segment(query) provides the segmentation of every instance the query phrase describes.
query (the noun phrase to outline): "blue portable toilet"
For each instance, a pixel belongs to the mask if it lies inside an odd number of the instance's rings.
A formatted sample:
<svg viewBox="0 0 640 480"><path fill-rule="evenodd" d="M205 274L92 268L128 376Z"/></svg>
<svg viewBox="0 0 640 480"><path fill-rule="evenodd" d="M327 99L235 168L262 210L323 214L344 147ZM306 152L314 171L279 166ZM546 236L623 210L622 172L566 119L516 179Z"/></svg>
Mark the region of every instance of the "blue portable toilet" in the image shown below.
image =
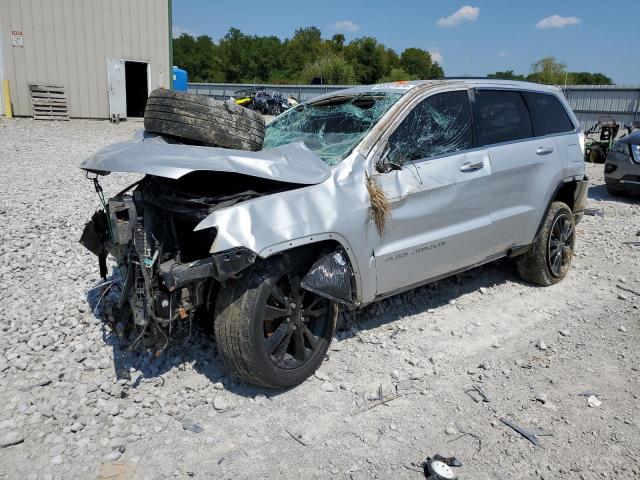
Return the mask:
<svg viewBox="0 0 640 480"><path fill-rule="evenodd" d="M172 70L173 80L173 90L187 92L188 82L188 75L186 71L176 66L173 66L173 72Z"/></svg>

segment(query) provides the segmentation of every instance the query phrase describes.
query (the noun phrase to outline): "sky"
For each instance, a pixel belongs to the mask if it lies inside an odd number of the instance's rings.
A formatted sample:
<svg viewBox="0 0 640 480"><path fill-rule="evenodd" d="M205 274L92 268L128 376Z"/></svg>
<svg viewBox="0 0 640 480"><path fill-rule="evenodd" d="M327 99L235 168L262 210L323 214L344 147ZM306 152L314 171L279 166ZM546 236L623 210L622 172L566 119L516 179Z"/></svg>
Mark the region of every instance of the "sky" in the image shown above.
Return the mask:
<svg viewBox="0 0 640 480"><path fill-rule="evenodd" d="M318 0L314 1L290 0L244 0L237 2L222 0L173 0L173 27L174 37L184 32L194 35L208 34L216 42L233 26L250 35L275 35L282 39L291 37L298 27L318 26L325 39L342 32L348 40L368 35L399 52L408 47L417 47L430 51L433 58L441 63L447 76L482 76L496 71L513 70L517 73L530 73L531 63L549 55L566 64L569 71L602 72L619 84L640 84L640 62L636 53L640 32L637 19L638 0L616 0L612 2L589 0L482 0L463 2L444 0L399 0L394 2L374 0Z"/></svg>

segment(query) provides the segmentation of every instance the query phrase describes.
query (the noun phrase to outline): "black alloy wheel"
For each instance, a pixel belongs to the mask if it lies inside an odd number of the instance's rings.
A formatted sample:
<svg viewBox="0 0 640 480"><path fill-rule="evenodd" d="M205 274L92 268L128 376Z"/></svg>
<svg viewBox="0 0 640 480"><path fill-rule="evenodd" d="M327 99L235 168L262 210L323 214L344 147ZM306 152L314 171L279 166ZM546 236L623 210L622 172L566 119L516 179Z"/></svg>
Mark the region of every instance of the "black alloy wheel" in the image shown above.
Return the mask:
<svg viewBox="0 0 640 480"><path fill-rule="evenodd" d="M573 224L567 214L560 214L555 220L552 226L547 249L547 259L549 269L552 275L558 278L562 276L562 273L566 268L567 263L571 261L574 245L574 229Z"/></svg>
<svg viewBox="0 0 640 480"><path fill-rule="evenodd" d="M300 283L302 272L294 272L283 275L273 286L264 308L263 326L265 347L272 361L279 367L283 369L291 369L300 367L314 355L321 345L320 339L324 337L330 325L333 310L330 300L301 288Z"/></svg>
<svg viewBox="0 0 640 480"><path fill-rule="evenodd" d="M316 258L307 251L299 250L262 261L243 276L222 286L217 298L214 325L217 344L228 367L235 373L251 383L272 388L291 387L304 381L322 364L335 330L338 308L335 302L301 288L300 283Z"/></svg>

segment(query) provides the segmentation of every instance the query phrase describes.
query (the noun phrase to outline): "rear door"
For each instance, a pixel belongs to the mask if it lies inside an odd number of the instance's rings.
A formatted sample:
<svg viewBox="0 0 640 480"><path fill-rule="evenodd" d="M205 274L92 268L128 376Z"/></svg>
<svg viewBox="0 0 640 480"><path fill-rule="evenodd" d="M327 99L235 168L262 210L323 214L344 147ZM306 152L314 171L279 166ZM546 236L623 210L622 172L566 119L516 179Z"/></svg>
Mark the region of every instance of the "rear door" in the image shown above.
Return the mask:
<svg viewBox="0 0 640 480"><path fill-rule="evenodd" d="M579 130L567 112L559 97L551 93L531 92L524 91L522 95L526 102L531 116L534 136L538 139L552 136L556 151L566 170L566 176L583 174L584 160L583 152L579 144Z"/></svg>
<svg viewBox="0 0 640 480"><path fill-rule="evenodd" d="M119 115L120 119L127 119L126 83L125 72L125 61L116 59L108 59L108 91L110 116Z"/></svg>
<svg viewBox="0 0 640 480"><path fill-rule="evenodd" d="M493 254L500 254L516 246L525 245L531 242L539 224L541 205L546 205L549 189L558 184L557 175L562 172L562 161L552 137L534 138L533 127L528 107L521 92L517 90L480 89L474 89L472 105L475 135L477 144L486 148L492 166L491 195L486 197L492 226L489 244Z"/></svg>
<svg viewBox="0 0 640 480"><path fill-rule="evenodd" d="M416 105L389 138L387 159L403 167L374 176L392 207L383 236L373 233L377 278L377 295L383 295L443 274L471 265L486 258L486 244L490 221L486 207L486 198L490 190L491 165L484 149L474 149L467 89L433 94Z"/></svg>

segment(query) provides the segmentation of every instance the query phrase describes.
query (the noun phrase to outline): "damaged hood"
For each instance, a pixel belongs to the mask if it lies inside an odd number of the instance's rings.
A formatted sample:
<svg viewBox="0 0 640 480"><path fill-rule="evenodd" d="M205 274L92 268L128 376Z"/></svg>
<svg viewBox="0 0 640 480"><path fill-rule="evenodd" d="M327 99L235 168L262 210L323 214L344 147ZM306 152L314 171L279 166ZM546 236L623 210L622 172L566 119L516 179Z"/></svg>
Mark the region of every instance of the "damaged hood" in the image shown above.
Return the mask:
<svg viewBox="0 0 640 480"><path fill-rule="evenodd" d="M90 172L105 175L111 172L123 172L138 173L176 179L195 171L214 171L234 173L291 183L309 185L323 183L330 175L330 168L301 142L292 143L278 147L255 152L212 147L168 143L163 137L150 135L146 132L133 140L113 144L100 150L80 164L80 168Z"/></svg>

